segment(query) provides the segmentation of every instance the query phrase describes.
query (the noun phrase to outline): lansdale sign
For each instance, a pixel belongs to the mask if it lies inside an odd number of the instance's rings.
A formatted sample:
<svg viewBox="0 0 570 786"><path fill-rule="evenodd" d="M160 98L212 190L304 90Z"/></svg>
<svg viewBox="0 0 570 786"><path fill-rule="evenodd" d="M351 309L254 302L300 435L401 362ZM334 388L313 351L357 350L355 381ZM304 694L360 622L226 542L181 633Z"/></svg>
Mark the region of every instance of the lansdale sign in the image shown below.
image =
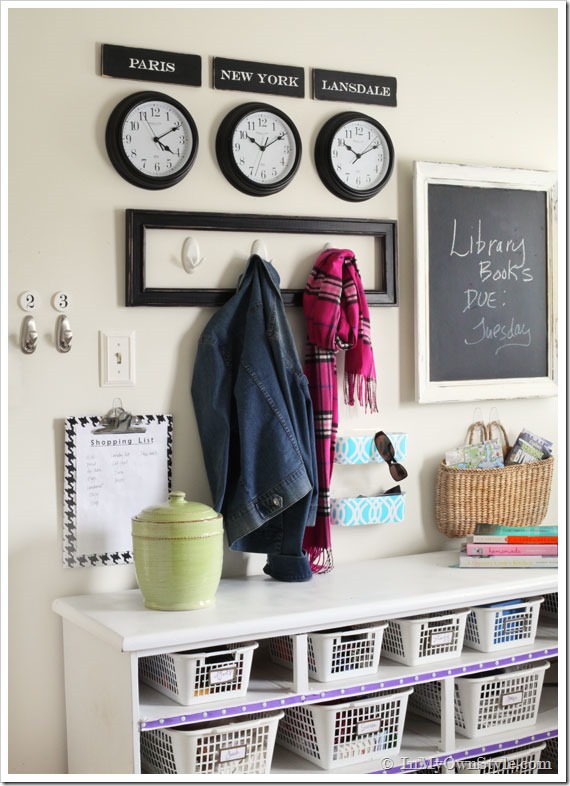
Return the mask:
<svg viewBox="0 0 570 786"><path fill-rule="evenodd" d="M346 72L333 71L321 69L313 69L313 97L320 100L341 101L396 106L397 102L396 94L397 86L395 77L377 76Z"/></svg>

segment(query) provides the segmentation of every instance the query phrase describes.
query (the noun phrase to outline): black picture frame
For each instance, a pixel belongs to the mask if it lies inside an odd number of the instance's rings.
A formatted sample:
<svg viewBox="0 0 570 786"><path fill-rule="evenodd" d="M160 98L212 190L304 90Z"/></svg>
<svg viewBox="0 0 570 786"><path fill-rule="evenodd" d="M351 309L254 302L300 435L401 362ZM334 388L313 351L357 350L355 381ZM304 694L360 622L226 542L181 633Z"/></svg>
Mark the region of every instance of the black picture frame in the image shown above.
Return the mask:
<svg viewBox="0 0 570 786"><path fill-rule="evenodd" d="M126 306L172 307L195 306L222 306L234 293L236 289L147 287L145 283L145 259L146 253L145 234L147 230L165 229L228 231L240 231L254 233L293 233L322 234L328 243L335 236L365 235L373 237L379 262L378 278L380 284L378 289L366 290L368 306L398 306L397 253L397 221L388 220L276 216L126 209ZM303 290L281 289L284 306L301 306Z"/></svg>

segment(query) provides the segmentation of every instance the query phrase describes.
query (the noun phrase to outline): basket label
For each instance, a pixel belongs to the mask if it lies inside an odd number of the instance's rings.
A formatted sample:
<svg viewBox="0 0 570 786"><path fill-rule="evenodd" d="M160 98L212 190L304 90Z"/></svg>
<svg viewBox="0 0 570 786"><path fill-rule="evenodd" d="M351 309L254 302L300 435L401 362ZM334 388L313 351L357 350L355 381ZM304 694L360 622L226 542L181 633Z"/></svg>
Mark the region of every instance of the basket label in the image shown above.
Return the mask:
<svg viewBox="0 0 570 786"><path fill-rule="evenodd" d="M508 706L518 704L522 702L523 698L523 691L511 692L513 693L503 694L501 697L501 706Z"/></svg>
<svg viewBox="0 0 570 786"><path fill-rule="evenodd" d="M233 667L216 669L210 671L209 678L209 684L211 685L224 683L229 682L235 680L237 667Z"/></svg>
<svg viewBox="0 0 570 786"><path fill-rule="evenodd" d="M430 641L431 645L437 646L440 645L444 645L452 643L454 634L453 630L442 632L432 632L431 634Z"/></svg>
<svg viewBox="0 0 570 786"><path fill-rule="evenodd" d="M245 758L247 754L247 746L238 746L240 747L226 748L220 750L220 763L228 762L233 761L237 761Z"/></svg>
<svg viewBox="0 0 570 786"><path fill-rule="evenodd" d="M375 733L380 731L380 719L371 719L373 720L364 721L357 724L357 735L361 735Z"/></svg>

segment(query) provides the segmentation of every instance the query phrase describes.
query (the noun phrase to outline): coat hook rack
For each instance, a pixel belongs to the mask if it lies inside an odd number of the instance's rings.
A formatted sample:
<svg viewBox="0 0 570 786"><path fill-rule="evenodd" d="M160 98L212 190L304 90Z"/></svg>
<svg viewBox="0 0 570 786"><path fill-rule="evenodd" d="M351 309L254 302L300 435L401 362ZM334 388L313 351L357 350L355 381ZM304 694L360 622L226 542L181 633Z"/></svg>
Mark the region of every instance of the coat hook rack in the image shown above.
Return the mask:
<svg viewBox="0 0 570 786"><path fill-rule="evenodd" d="M181 259L184 270L188 273L192 273L197 267L205 261L205 257L200 257L200 251L198 242L195 237L190 236L184 239L181 255Z"/></svg>

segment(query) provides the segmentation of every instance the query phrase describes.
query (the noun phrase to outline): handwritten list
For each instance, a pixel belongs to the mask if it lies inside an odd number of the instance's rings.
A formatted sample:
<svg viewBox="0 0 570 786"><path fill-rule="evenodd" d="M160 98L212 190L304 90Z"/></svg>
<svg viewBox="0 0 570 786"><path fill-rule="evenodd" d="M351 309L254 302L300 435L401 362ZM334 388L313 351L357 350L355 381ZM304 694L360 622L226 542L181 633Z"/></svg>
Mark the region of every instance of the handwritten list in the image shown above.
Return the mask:
<svg viewBox="0 0 570 786"><path fill-rule="evenodd" d="M65 423L66 438L64 508L64 563L69 567L103 564L124 564L132 561L131 519L146 507L163 503L167 500L170 484L172 429L172 417L168 415L149 415L139 417L138 431L112 432L101 431L98 417L68 418Z"/></svg>

